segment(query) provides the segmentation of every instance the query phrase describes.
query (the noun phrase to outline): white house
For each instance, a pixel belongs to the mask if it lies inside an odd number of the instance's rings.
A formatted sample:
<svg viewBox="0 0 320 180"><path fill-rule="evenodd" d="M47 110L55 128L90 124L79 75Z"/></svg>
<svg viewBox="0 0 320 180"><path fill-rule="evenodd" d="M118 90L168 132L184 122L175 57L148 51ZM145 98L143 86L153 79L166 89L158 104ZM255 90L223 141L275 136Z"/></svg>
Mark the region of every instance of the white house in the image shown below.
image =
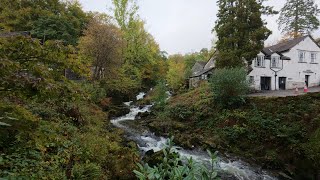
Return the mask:
<svg viewBox="0 0 320 180"><path fill-rule="evenodd" d="M252 62L252 70L249 75L250 82L252 87L257 90L272 90L301 88L306 84L309 87L315 86L319 86L320 82L320 47L314 40L311 36L304 36L297 38L293 39L286 42L280 43L263 49Z"/></svg>
<svg viewBox="0 0 320 180"><path fill-rule="evenodd" d="M263 49L252 62L252 70L248 76L252 88L256 90L272 90L302 88L305 84L309 87L320 85L320 47L311 36L308 35L277 44ZM208 76L210 76L215 67L215 57L212 57L202 70L197 69L189 79L190 87L196 87L201 80L207 80Z"/></svg>

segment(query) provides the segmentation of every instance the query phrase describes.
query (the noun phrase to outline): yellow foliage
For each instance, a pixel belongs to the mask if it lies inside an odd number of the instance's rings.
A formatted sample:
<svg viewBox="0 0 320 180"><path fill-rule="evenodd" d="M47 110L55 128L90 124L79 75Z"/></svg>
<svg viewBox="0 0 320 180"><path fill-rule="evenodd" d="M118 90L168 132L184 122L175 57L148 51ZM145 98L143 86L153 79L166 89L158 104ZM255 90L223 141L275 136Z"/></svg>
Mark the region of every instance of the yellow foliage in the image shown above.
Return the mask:
<svg viewBox="0 0 320 180"><path fill-rule="evenodd" d="M185 78L185 66L184 59L182 55L172 55L174 56L170 56L168 62L168 72L166 76L167 83L168 83L170 88L174 91L176 91L180 89L184 86Z"/></svg>

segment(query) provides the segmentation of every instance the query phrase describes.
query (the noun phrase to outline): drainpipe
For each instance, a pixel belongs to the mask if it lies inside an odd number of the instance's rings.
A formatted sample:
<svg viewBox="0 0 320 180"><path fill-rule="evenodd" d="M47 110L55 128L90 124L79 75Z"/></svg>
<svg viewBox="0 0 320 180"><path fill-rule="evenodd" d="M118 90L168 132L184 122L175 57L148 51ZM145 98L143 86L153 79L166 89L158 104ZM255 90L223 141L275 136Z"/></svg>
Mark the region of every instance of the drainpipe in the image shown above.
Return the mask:
<svg viewBox="0 0 320 180"><path fill-rule="evenodd" d="M277 71L273 71L275 72L275 90L277 90L276 85L277 87Z"/></svg>
<svg viewBox="0 0 320 180"><path fill-rule="evenodd" d="M282 59L281 58L281 56L279 60L281 60L282 61L282 64L281 69L276 70L271 68L273 67L271 66L272 64L272 56L270 59L270 68L275 74L275 90L277 90L277 86L276 88L277 84L277 75L278 77L277 73L281 71L282 69L283 71L283 64L284 64Z"/></svg>

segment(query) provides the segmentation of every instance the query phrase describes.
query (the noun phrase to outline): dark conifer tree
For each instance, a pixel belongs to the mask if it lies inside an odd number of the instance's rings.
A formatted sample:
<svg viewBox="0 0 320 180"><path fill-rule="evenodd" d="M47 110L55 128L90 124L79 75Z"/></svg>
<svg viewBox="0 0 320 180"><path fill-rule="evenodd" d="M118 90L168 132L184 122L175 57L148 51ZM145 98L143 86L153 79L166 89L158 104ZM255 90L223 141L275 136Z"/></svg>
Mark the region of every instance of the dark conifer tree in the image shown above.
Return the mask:
<svg viewBox="0 0 320 180"><path fill-rule="evenodd" d="M317 17L318 14L319 16L320 10L318 7L314 2L314 0L287 0L286 4L284 6L281 10L280 16L278 20L279 25L279 29L282 29L282 32L293 36L293 37L297 37L300 35L308 34L312 31L318 29L319 25L320 25L319 20Z"/></svg>
<svg viewBox="0 0 320 180"><path fill-rule="evenodd" d="M216 65L218 68L229 67L241 67L245 66L245 62L251 63L252 59L260 52L264 45L264 42L272 32L266 28L265 24L261 18L262 14L275 14L271 7L267 7L263 6L263 0L258 1L254 0L218 0L219 9L218 16L218 20L216 21L215 30L217 34L218 38L217 45L216 47L219 53L218 59Z"/></svg>

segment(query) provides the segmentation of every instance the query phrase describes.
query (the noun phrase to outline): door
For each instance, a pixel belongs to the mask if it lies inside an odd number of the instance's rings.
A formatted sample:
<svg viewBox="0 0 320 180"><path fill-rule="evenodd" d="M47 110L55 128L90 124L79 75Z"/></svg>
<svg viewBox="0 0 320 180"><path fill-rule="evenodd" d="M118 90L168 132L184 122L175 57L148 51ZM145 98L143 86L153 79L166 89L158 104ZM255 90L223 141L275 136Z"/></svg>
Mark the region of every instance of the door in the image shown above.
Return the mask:
<svg viewBox="0 0 320 180"><path fill-rule="evenodd" d="M286 77L279 77L279 89L281 90L285 90L286 88Z"/></svg>
<svg viewBox="0 0 320 180"><path fill-rule="evenodd" d="M261 77L261 81L260 86L261 84L261 90L271 90L271 77Z"/></svg>
<svg viewBox="0 0 320 180"><path fill-rule="evenodd" d="M305 84L308 88L309 86L309 79L310 75L305 75Z"/></svg>

